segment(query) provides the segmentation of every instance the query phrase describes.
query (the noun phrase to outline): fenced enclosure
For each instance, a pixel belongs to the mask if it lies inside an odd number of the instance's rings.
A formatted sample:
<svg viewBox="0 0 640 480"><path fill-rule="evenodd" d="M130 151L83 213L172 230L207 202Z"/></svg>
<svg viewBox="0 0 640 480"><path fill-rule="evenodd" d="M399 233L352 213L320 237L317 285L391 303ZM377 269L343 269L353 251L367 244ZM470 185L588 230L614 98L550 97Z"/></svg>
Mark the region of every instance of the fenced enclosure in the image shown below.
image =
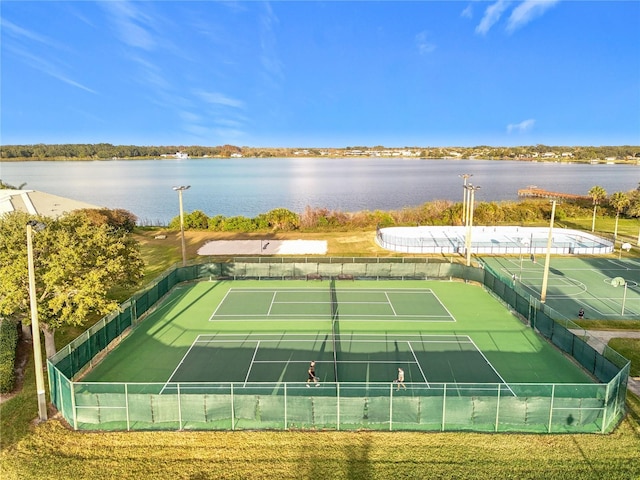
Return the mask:
<svg viewBox="0 0 640 480"><path fill-rule="evenodd" d="M470 250L472 255L534 255L546 253L549 239L549 227L475 226L470 228L458 226L421 226L419 227L391 227L378 229L376 233L376 241L383 248L404 253L435 254L467 254L466 240L470 239ZM550 253L558 255L600 255L613 252L614 241L593 234L571 229L557 228L552 231Z"/></svg>
<svg viewBox="0 0 640 480"><path fill-rule="evenodd" d="M571 332L578 328L489 268L473 268L440 259L412 258L324 258L320 259L250 258L227 263L210 263L171 269L152 285L123 304L120 312L106 317L48 361L51 400L74 429L289 429L293 428L451 431L460 430L501 432L609 432L623 416L629 361L606 347L598 351L587 344L586 334L577 336ZM186 281L222 278L288 278L307 279L317 280L326 278L393 279L457 279L484 284L485 288L508 305L542 335L581 364L599 383L569 384L440 383L410 384L411 396L395 391L393 383L328 382L312 390L298 382L175 382L153 383L86 382L77 379L109 352L174 286Z"/></svg>

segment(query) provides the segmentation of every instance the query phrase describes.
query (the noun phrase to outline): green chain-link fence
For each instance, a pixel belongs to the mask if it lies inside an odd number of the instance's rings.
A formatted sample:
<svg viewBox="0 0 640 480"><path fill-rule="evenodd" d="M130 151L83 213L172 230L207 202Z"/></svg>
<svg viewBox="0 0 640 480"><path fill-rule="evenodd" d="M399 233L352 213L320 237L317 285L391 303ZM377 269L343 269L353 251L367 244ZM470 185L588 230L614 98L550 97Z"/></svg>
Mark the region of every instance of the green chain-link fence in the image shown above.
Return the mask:
<svg viewBox="0 0 640 480"><path fill-rule="evenodd" d="M587 343L586 334L577 336L569 330L580 329L490 269L468 267L442 259L412 258L327 258L319 259L306 258L238 259L231 263L211 263L174 268L122 305L120 312L106 317L64 348L48 361L49 381L52 402L75 429L281 429L298 428L449 431L590 432L609 432L622 419L630 363L607 346L599 352ZM97 383L75 382L76 377L110 351L128 329L135 327L139 319L179 282L209 278L305 278L310 275L325 277L348 276L371 279L455 278L481 283L525 319L548 340L571 356L602 383L586 384L409 384L411 395L393 391L393 385L352 383L326 384L310 390L304 384L270 383L243 384L225 383L185 384Z"/></svg>

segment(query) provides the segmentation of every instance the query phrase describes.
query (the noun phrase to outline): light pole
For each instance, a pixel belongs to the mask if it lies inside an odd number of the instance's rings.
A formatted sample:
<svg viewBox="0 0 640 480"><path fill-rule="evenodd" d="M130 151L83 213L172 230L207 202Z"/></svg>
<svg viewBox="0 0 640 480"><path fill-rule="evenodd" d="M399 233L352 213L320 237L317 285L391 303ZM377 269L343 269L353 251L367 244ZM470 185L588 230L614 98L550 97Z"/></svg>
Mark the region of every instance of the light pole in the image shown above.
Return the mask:
<svg viewBox="0 0 640 480"><path fill-rule="evenodd" d="M465 174L467 173L459 175L459 177L463 178L463 220L465 227L467 224L467 209L466 211L467 203L467 179L472 176L474 175L472 174Z"/></svg>
<svg viewBox="0 0 640 480"><path fill-rule="evenodd" d="M592 223L591 232L594 232L595 230L595 225L596 213L597 207L599 203L599 200L594 198L593 203L593 210Z"/></svg>
<svg viewBox="0 0 640 480"><path fill-rule="evenodd" d="M35 273L33 247L32 236L33 229L40 230L45 226L35 220L31 220L26 223L27 237L28 271L32 334L35 371L37 392L39 418L42 422L47 420L47 413L46 396L44 380L41 348L40 339L40 332L38 320L35 278Z"/></svg>
<svg viewBox="0 0 640 480"><path fill-rule="evenodd" d="M550 261L552 241L552 231L554 222L556 203L555 199L552 203L552 208L550 224L547 245L545 261L541 292L540 302L545 304L548 282L548 277L550 265Z"/></svg>
<svg viewBox="0 0 640 480"><path fill-rule="evenodd" d="M474 197L477 190L480 189L480 186L474 186L470 184L465 187L468 192L469 197L468 212L467 234L466 237L466 265L470 267L471 261L471 248L472 242L471 238L473 223Z"/></svg>
<svg viewBox="0 0 640 480"><path fill-rule="evenodd" d="M179 196L180 221L181 238L182 254L182 262L183 266L186 266L186 248L185 244L184 223L183 207L183 203L182 192L190 188L190 184L186 186L174 186L173 190L178 192Z"/></svg>

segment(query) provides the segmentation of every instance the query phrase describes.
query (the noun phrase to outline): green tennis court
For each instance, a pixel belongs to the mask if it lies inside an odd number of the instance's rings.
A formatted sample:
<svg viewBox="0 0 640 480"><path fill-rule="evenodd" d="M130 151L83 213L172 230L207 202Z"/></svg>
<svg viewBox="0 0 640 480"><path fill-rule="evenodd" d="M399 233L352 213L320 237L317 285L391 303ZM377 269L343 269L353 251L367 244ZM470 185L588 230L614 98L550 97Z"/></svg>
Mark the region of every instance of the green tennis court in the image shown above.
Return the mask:
<svg viewBox="0 0 640 480"><path fill-rule="evenodd" d="M501 384L507 388L510 383L542 382L559 383L592 383L590 377L516 318L500 303L479 286L460 282L419 281L361 281L327 282L242 280L238 281L214 281L182 284L172 290L159 305L128 337L85 376L83 382L158 382L164 384L163 391L171 392L177 383L200 392L203 383L231 382L240 384L273 383L297 383L305 389L309 362L315 359L321 386L313 392L331 394L337 383L391 384L399 367L405 370L406 394L431 388L433 383L453 383Z"/></svg>
<svg viewBox="0 0 640 480"><path fill-rule="evenodd" d="M294 319L312 323L318 320L325 320L338 317L343 322L430 322L456 321L431 289L379 289L345 288L338 291L330 287L305 289L283 288L276 289L268 288L231 288L212 315L210 321L244 321L248 322L286 320Z"/></svg>
<svg viewBox="0 0 640 480"><path fill-rule="evenodd" d="M552 257L550 261L546 303L569 319L576 319L581 308L585 310L585 318L596 319L636 319L640 317L640 263L637 259ZM482 260L504 278L512 278L516 287L520 287L536 298L540 298L545 259L542 255L534 258L527 256L513 256L511 257L487 257Z"/></svg>
<svg viewBox="0 0 640 480"><path fill-rule="evenodd" d="M316 373L322 387L327 382L388 382L396 377L399 366L405 371L406 383L422 384L427 387L433 382L468 383L505 383L468 336L442 335L413 336L409 335L337 335L335 340L331 334L303 335L270 334L250 335L219 334L198 336L168 380L170 383L185 382L232 382L244 384L258 382L300 382L302 372L308 368L310 355L316 363Z"/></svg>

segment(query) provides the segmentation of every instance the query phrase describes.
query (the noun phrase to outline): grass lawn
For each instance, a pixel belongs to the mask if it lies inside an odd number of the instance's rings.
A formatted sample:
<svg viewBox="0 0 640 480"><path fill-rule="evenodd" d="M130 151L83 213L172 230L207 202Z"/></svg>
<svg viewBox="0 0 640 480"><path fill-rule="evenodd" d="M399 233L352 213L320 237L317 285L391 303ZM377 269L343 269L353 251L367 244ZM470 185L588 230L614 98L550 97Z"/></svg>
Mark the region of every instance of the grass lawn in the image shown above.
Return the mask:
<svg viewBox="0 0 640 480"><path fill-rule="evenodd" d="M0 405L0 476L3 480L16 479L207 479L219 478L240 479L294 478L361 479L413 478L418 479L587 479L628 480L640 477L640 399L631 393L626 397L630 413L615 432L608 435L578 434L557 435L452 433L370 432L120 432L107 433L73 432L58 418L36 426L31 421L38 416L33 364L30 360L25 367L24 386L15 396ZM359 256L394 256L393 252L382 250L375 243L372 232L278 234L278 238L328 239L330 255ZM144 257L152 267L147 270L148 280L181 259L180 238L175 232L140 230L136 235L142 244ZM187 232L187 254L191 259L204 238L238 238L238 234L218 234L206 232ZM73 329L61 329L57 334L57 345L63 346L80 332ZM629 238L637 234L637 222L628 227ZM636 355L632 360L637 367L638 345L629 346ZM168 233L166 240L153 239L157 233Z"/></svg>
<svg viewBox="0 0 640 480"><path fill-rule="evenodd" d="M636 338L613 338L607 343L610 347L631 361L630 376L635 377L640 376L640 339Z"/></svg>
<svg viewBox="0 0 640 480"><path fill-rule="evenodd" d="M401 478L430 479L587 479L628 480L640 477L640 440L638 429L628 419L611 435L500 435L465 433L431 434L404 432L182 432L81 433L69 431L60 421L53 420L36 427L18 444L2 452L0 457L3 479L147 479L245 479L396 479Z"/></svg>

